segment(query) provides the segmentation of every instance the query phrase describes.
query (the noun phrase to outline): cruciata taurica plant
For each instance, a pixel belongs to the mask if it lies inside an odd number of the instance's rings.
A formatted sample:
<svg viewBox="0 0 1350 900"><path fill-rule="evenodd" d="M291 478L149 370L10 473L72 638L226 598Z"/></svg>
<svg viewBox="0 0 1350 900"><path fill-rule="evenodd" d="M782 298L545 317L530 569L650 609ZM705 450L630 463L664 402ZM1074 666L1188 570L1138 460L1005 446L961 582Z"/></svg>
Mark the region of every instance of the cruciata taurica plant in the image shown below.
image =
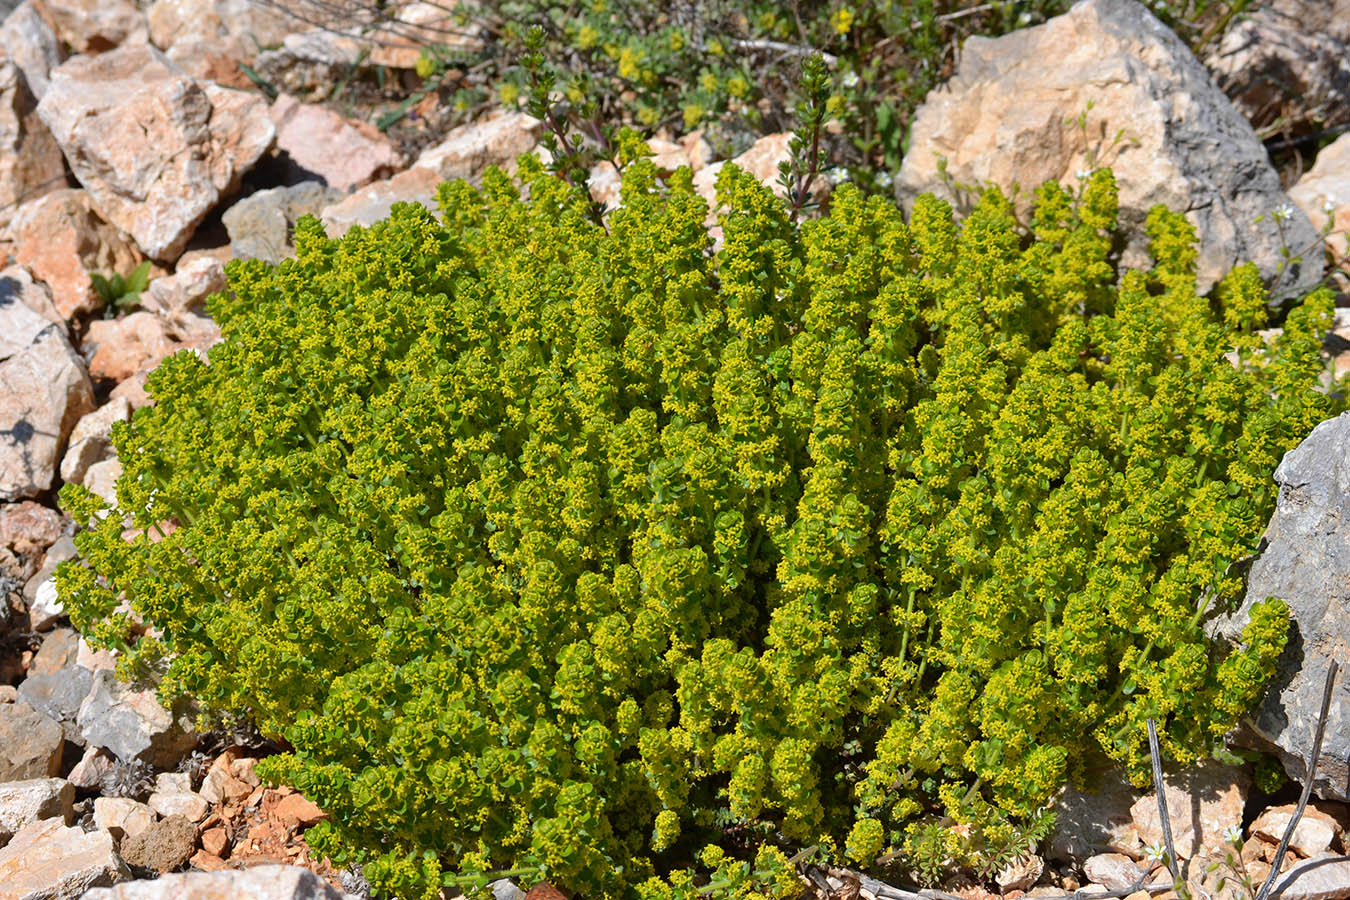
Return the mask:
<svg viewBox="0 0 1350 900"><path fill-rule="evenodd" d="M1149 219L1155 267L1117 272L1110 255L1118 202L1111 172L1095 172L1080 196L1044 185L1027 235L992 189L960 226L940 200L920 198L908 223L894 205L840 185L827 216L794 224L784 202L732 165L717 176L721 248L715 249L688 169L663 184L632 135L624 135L622 205L597 226L585 195L523 156L516 183L500 172L440 188L441 221L417 205L397 205L388 220L330 241L313 218L297 225L294 261L230 263L230 290L209 303L226 339L204 360L174 354L149 379L155 403L113 434L124 468L115 511L75 486L62 492L85 562L61 568L58 587L77 628L211 710L242 711L294 747L259 768L297 787L332 815L307 841L397 897L424 897L492 870L540 878L589 898L692 898L709 889L691 871L706 866L723 894L789 894L795 880L786 856L809 844L860 865L934 852L939 816L972 819L990 841L1041 806L1091 752L1104 751L1147 780L1146 717L1158 720L1169 758L1185 762L1208 750L1255 698L1285 643L1286 609L1278 600L1258 606L1239 646L1208 644L1203 619L1241 593L1235 562L1254 549L1276 496L1270 474L1284 452L1339 406L1317 387L1332 298L1319 291L1290 311L1277 339L1263 341L1267 297L1253 266L1239 266L1209 298L1196 295L1194 234L1182 216L1159 208ZM159 634L133 638L133 613Z"/></svg>

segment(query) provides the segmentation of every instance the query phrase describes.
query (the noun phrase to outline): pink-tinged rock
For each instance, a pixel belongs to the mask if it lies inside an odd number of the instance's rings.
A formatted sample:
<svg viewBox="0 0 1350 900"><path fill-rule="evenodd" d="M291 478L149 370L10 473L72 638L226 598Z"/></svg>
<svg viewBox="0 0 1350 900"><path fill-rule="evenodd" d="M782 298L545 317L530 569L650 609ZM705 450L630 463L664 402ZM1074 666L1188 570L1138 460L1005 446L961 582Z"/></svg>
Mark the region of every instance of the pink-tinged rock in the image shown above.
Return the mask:
<svg viewBox="0 0 1350 900"><path fill-rule="evenodd" d="M510 167L518 156L534 148L543 125L539 120L519 112L503 112L486 119L453 129L441 142L424 151L414 163L415 167L432 170L445 180L459 178L470 179L482 174L490 166Z"/></svg>
<svg viewBox="0 0 1350 900"><path fill-rule="evenodd" d="M320 176L331 187L346 192L391 174L401 163L401 156L389 140L375 128L365 123L347 119L327 107L303 103L292 96L282 93L271 107L271 117L276 129L276 144L302 168Z"/></svg>
<svg viewBox="0 0 1350 900"><path fill-rule="evenodd" d="M16 503L0 505L0 544L11 549L20 556L39 562L46 549L58 540L63 532L65 522L60 514L54 510L35 502L26 500Z"/></svg>
<svg viewBox="0 0 1350 900"><path fill-rule="evenodd" d="M109 277L115 274L127 275L143 260L140 252L123 232L103 219L95 210L92 197L84 190L62 188L27 203L19 209L8 229L16 245L15 258L50 289L55 307L62 318L69 319L96 311L104 304L92 285L91 274L97 273Z"/></svg>
<svg viewBox="0 0 1350 900"><path fill-rule="evenodd" d="M1315 802L1309 804L1300 818L1291 838L1290 848L1303 857L1312 857L1330 850L1342 833L1342 826L1335 816L1318 808ZM1282 839L1296 809L1295 805L1288 804L1267 809L1249 827L1248 834L1277 845Z"/></svg>
<svg viewBox="0 0 1350 900"><path fill-rule="evenodd" d="M170 322L179 316L190 311L201 311L209 295L225 290L227 284L222 261L217 256L193 252L180 258L173 274L153 280L141 297L141 306Z"/></svg>
<svg viewBox="0 0 1350 900"><path fill-rule="evenodd" d="M1327 854L1299 862L1278 877L1270 895L1273 900L1345 900L1350 897L1350 857L1338 857Z"/></svg>
<svg viewBox="0 0 1350 900"><path fill-rule="evenodd" d="M1250 778L1245 769L1204 761L1164 776L1164 787L1176 854L1183 858L1198 856L1205 848L1215 848L1219 856L1227 843L1224 832L1230 828L1241 828ZM1145 844L1161 844L1163 839L1156 794L1151 793L1139 799L1131 808L1132 818Z"/></svg>
<svg viewBox="0 0 1350 900"><path fill-rule="evenodd" d="M113 423L130 421L131 405L123 398L114 398L98 409L82 417L71 432L67 451L61 463L60 472L63 481L79 483L90 466L107 458L112 454L111 431Z"/></svg>
<svg viewBox="0 0 1350 900"><path fill-rule="evenodd" d="M149 257L172 261L181 251L199 222L273 143L274 129L262 97L197 81L172 64L161 52L146 44L123 47L96 57L74 57L52 71L50 88L37 110L60 145L71 168L103 216L130 234Z"/></svg>
<svg viewBox="0 0 1350 900"><path fill-rule="evenodd" d="M46 285L33 279L27 269L20 265L12 265L0 272L0 308L11 302L18 302L29 307L48 321L57 324L63 332L68 334L67 323L53 301L51 293Z"/></svg>
<svg viewBox="0 0 1350 900"><path fill-rule="evenodd" d="M0 26L0 47L23 73L29 89L38 101L46 92L50 71L64 59L61 44L45 17L32 0L23 0Z"/></svg>
<svg viewBox="0 0 1350 900"><path fill-rule="evenodd" d="M94 650L82 636L78 643L76 665L94 671L102 669L115 669L117 654L115 650Z"/></svg>
<svg viewBox="0 0 1350 900"><path fill-rule="evenodd" d="M1308 216L1314 227L1320 231L1329 226L1331 231L1326 240L1328 246L1339 259L1350 255L1350 134L1345 134L1319 152L1312 168L1304 174L1289 192L1289 196Z"/></svg>
<svg viewBox="0 0 1350 900"><path fill-rule="evenodd" d="M84 896L91 889L111 886L130 879L130 871L114 851L112 836L102 831L84 832L80 827L66 827L60 819L46 819L22 828L0 852L0 900L71 900Z"/></svg>
<svg viewBox="0 0 1350 900"><path fill-rule="evenodd" d="M309 26L280 9L252 0L158 0L149 9L147 15L150 39L174 62L194 77L243 87L251 83L238 67L238 61L252 62L259 47L279 44L291 33Z"/></svg>
<svg viewBox="0 0 1350 900"><path fill-rule="evenodd" d="M274 814L280 818L288 827L303 826L310 826L327 818L327 814L314 803L299 793L288 795L279 802L274 810Z"/></svg>
<svg viewBox="0 0 1350 900"><path fill-rule="evenodd" d="M27 200L66 185L64 165L59 146L37 113L37 100L28 87L27 80L14 61L4 60L0 62L0 229L8 224L18 206Z"/></svg>
<svg viewBox="0 0 1350 900"><path fill-rule="evenodd" d="M132 799L102 796L94 800L94 823L98 829L108 832L119 841L126 837L133 837L143 832L156 821L156 814L148 805Z"/></svg>
<svg viewBox="0 0 1350 900"><path fill-rule="evenodd" d="M90 375L94 378L105 378L120 382L143 370L152 369L180 346L169 336L166 324L151 312L137 311L123 318L95 320L91 322L83 344L84 353L90 354Z"/></svg>
<svg viewBox="0 0 1350 900"><path fill-rule="evenodd" d="M1040 878L1044 870L1044 859L1035 853L1028 853L1012 861L997 873L995 880L1004 895L1012 891L1025 891L1031 888Z"/></svg>
<svg viewBox="0 0 1350 900"><path fill-rule="evenodd" d="M1143 870L1130 859L1122 854L1117 853L1096 854L1084 862L1084 874L1091 882L1103 885L1113 891L1125 890L1133 887L1140 882L1144 874Z"/></svg>
<svg viewBox="0 0 1350 900"><path fill-rule="evenodd" d="M356 192L336 204L327 207L322 211L321 220L329 236L335 238L345 234L353 225L368 226L388 217L393 204L397 202L419 202L430 210L435 210L437 189L445 179L429 169L415 167L398 174L388 180L376 182Z"/></svg>
<svg viewBox="0 0 1350 900"><path fill-rule="evenodd" d="M61 329L21 303L12 303L0 309L0 439L0 501L35 496L53 487L60 448L78 419L93 408L92 386L82 364Z"/></svg>
<svg viewBox="0 0 1350 900"><path fill-rule="evenodd" d="M78 789L93 790L101 788L105 777L114 769L115 757L103 748L87 747L81 759L67 776L67 780ZM94 810L97 816L97 804Z"/></svg>
<svg viewBox="0 0 1350 900"><path fill-rule="evenodd" d="M469 52L481 47L482 43L474 26L457 21L453 11L457 3L453 0L436 0L436 2L413 2L398 11L395 18L399 24L374 45L368 58L372 64L396 68L411 69L415 67L423 47L432 44L463 52Z"/></svg>
<svg viewBox="0 0 1350 900"><path fill-rule="evenodd" d="M118 46L145 27L144 18L132 0L41 0L57 35L79 53L102 53Z"/></svg>
<svg viewBox="0 0 1350 900"><path fill-rule="evenodd" d="M155 880L137 881L91 891L80 900L284 900L342 900L343 895L309 869L287 865L267 865L243 869L226 869L211 872L197 871L165 875Z"/></svg>
<svg viewBox="0 0 1350 900"><path fill-rule="evenodd" d="M163 817L180 816L194 822L202 821L209 812L209 804L201 795L190 791L168 793L153 793L147 801L150 808Z"/></svg>
<svg viewBox="0 0 1350 900"><path fill-rule="evenodd" d="M62 778L39 778L30 780L0 783L0 844L4 844L25 827L45 819L60 819L63 824L70 824L73 818L74 787Z"/></svg>

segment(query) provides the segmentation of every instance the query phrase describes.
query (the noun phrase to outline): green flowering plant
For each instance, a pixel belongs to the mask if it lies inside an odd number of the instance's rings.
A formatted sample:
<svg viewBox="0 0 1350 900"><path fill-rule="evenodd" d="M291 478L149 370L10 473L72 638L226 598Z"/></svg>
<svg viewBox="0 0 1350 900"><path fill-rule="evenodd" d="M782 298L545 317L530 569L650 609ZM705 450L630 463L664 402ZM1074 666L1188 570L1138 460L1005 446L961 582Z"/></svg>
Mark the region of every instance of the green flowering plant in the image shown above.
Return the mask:
<svg viewBox="0 0 1350 900"><path fill-rule="evenodd" d="M389 219L331 241L312 217L297 224L295 260L231 262L229 290L209 302L225 338L209 355L174 354L148 379L154 402L112 434L124 467L114 509L75 484L62 489L83 559L58 570L58 587L76 627L174 696L189 695L217 714L246 716L293 748L259 766L266 777L294 785L331 814L306 840L340 864L360 862L376 889L407 899L512 873L600 899L791 896L794 847L876 868L952 858L948 822L968 824L992 858L1045 832L1040 807L1095 752L1121 760L1142 785L1150 775L1144 721L1156 719L1170 758L1184 763L1207 751L1258 695L1286 641L1287 611L1278 600L1258 605L1239 645L1210 644L1203 621L1242 592L1234 563L1253 551L1275 500L1274 465L1341 401L1317 389L1332 296L1320 290L1292 308L1277 339L1263 341L1267 298L1254 266L1238 266L1209 298L1195 293L1195 234L1181 215L1159 208L1147 220L1155 262L1149 271L1116 271L1111 254L1118 196L1110 170L1094 172L1080 195L1052 183L1039 188L1030 234L1019 232L1007 199L990 189L960 226L942 201L921 197L907 223L893 204L841 185L826 216L794 223L790 207L734 165L718 173L718 248L687 168L663 181L633 133L618 136L623 205L596 224L587 195L525 155L517 173L442 185L439 219L418 205L396 205Z"/></svg>

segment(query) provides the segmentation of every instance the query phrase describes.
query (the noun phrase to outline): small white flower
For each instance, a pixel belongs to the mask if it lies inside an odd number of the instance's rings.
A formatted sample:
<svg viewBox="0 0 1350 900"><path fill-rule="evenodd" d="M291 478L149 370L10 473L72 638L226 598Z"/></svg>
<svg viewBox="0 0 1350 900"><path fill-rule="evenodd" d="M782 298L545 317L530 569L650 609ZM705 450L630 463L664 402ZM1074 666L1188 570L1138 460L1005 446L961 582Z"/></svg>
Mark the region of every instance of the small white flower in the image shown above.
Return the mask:
<svg viewBox="0 0 1350 900"><path fill-rule="evenodd" d="M878 186L882 188L889 188L893 183L893 177L891 173L887 171L881 171L875 177L875 181Z"/></svg>
<svg viewBox="0 0 1350 900"><path fill-rule="evenodd" d="M854 72L849 72L844 75L842 82L843 87L848 88L853 88L859 83L859 76Z"/></svg>
<svg viewBox="0 0 1350 900"><path fill-rule="evenodd" d="M1224 837L1229 843L1236 844L1240 843L1242 838L1242 831L1240 827L1236 825L1229 825L1224 832Z"/></svg>
<svg viewBox="0 0 1350 900"><path fill-rule="evenodd" d="M1322 210L1325 214L1330 215L1334 212L1337 206L1336 197L1328 196L1322 206Z"/></svg>
<svg viewBox="0 0 1350 900"><path fill-rule="evenodd" d="M1090 168L1083 168L1085 169L1080 169L1075 172L1075 178L1079 181L1084 181L1091 177L1094 170Z"/></svg>
<svg viewBox="0 0 1350 900"><path fill-rule="evenodd" d="M823 174L831 183L836 185L850 180L850 174L847 169L836 167L826 170Z"/></svg>
<svg viewBox="0 0 1350 900"><path fill-rule="evenodd" d="M1165 848L1159 843L1156 842L1145 847L1144 852L1145 857L1156 862L1160 862L1164 860L1166 856Z"/></svg>
<svg viewBox="0 0 1350 900"><path fill-rule="evenodd" d="M1288 221L1293 215L1294 211L1292 205L1285 203L1276 209L1273 214L1274 218L1279 221Z"/></svg>

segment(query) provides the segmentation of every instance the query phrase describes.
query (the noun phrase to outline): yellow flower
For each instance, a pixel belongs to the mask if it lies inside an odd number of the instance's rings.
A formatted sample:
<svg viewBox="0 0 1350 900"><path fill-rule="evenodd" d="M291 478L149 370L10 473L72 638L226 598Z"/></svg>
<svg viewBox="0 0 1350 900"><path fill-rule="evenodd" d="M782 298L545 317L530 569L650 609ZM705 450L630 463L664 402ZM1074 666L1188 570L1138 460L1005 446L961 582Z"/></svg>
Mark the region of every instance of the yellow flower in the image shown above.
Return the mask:
<svg viewBox="0 0 1350 900"><path fill-rule="evenodd" d="M515 84L508 82L503 82L499 88L499 93L501 101L504 105L512 105L519 99L519 89Z"/></svg>
<svg viewBox="0 0 1350 900"><path fill-rule="evenodd" d="M642 105L637 112L637 118L640 123L646 126L654 126L660 117L658 110L650 106Z"/></svg>
<svg viewBox="0 0 1350 900"><path fill-rule="evenodd" d="M697 104L686 104L683 109L683 118L685 129L691 129L698 125L705 113L703 107Z"/></svg>
<svg viewBox="0 0 1350 900"><path fill-rule="evenodd" d="M685 48L686 42L685 34L682 30L677 28L672 30L669 34L669 49L674 52L678 52Z"/></svg>
<svg viewBox="0 0 1350 900"><path fill-rule="evenodd" d="M854 20L854 13L850 7L842 7L835 12L833 19L833 26L837 33L841 35L847 35L851 30Z"/></svg>
<svg viewBox="0 0 1350 900"><path fill-rule="evenodd" d="M415 71L418 77L424 79L428 79L435 73L436 67L436 61L425 49L420 53L415 65Z"/></svg>
<svg viewBox="0 0 1350 900"><path fill-rule="evenodd" d="M714 39L707 42L706 49L710 56L720 57L725 54L725 49L720 40Z"/></svg>
<svg viewBox="0 0 1350 900"><path fill-rule="evenodd" d="M728 93L737 98L743 98L748 95L750 87L749 83L742 77L738 75L731 78L727 81L727 89Z"/></svg>
<svg viewBox="0 0 1350 900"><path fill-rule="evenodd" d="M702 90L710 93L716 91L718 87L718 82L716 76L710 72L705 72L700 76L699 85Z"/></svg>
<svg viewBox="0 0 1350 900"><path fill-rule="evenodd" d="M640 58L637 52L631 48L624 48L619 55L618 66L618 73L620 77L630 81L636 79L640 72Z"/></svg>
<svg viewBox="0 0 1350 900"><path fill-rule="evenodd" d="M592 48L597 44L599 37L597 30L593 27L589 25L584 25L577 34L576 41L577 48L583 50L588 50Z"/></svg>

